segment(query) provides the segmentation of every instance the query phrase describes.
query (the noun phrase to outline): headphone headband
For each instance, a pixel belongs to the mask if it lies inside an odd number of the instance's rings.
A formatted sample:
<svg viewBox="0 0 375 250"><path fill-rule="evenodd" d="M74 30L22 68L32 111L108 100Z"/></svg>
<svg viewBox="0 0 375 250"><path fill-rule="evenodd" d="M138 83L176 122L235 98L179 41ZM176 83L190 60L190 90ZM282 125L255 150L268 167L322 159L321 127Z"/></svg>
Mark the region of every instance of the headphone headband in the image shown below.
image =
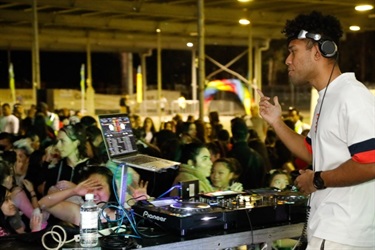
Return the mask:
<svg viewBox="0 0 375 250"><path fill-rule="evenodd" d="M330 58L336 56L337 52L337 47L336 43L332 40L328 38L322 38L324 37L320 34L314 33L309 33L309 32L305 30L301 30L297 36L297 39L310 39L318 43L319 45L319 49L321 53L324 57Z"/></svg>

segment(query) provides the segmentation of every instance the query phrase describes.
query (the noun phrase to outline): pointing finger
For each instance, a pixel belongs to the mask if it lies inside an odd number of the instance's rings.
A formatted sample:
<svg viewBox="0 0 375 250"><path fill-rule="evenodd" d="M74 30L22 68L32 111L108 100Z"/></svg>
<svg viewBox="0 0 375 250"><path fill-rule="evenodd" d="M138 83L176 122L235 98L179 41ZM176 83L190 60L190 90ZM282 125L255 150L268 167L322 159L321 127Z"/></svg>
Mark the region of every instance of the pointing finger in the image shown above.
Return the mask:
<svg viewBox="0 0 375 250"><path fill-rule="evenodd" d="M264 95L260 89L256 89L256 90L260 97L264 97Z"/></svg>

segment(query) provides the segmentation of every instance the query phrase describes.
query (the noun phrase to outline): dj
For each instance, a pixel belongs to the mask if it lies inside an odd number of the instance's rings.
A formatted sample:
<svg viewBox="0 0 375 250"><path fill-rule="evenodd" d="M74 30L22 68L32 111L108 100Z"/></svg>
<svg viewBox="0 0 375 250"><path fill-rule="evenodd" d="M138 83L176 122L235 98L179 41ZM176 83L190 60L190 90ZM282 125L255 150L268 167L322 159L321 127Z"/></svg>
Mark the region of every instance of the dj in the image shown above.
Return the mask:
<svg viewBox="0 0 375 250"><path fill-rule="evenodd" d="M299 15L293 20L288 20L283 32L288 38L288 44L289 54L285 62L288 68L289 80L296 85L309 84L319 92L319 98L314 114L312 128L306 138L294 132L285 125L281 118L282 113L280 104L277 96L273 97L273 102L260 91L260 114L273 128L279 137L294 154L307 162L312 164L313 170L300 170L300 175L295 182L300 191L311 195L310 200L311 207L308 224L308 244L307 249L367 249L375 249L375 112L375 96L360 82L355 78L354 73L341 73L338 63L338 42L343 33L339 21L334 17L314 11L307 15Z"/></svg>

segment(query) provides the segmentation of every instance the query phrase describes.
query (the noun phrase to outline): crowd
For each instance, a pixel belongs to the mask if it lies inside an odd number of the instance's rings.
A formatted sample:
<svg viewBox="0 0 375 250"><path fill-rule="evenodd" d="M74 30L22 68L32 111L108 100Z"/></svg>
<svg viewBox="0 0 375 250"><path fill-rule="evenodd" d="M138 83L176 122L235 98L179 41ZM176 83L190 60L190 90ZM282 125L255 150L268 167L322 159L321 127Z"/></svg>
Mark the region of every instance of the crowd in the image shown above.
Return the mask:
<svg viewBox="0 0 375 250"><path fill-rule="evenodd" d="M83 201L82 197L88 192L93 192L98 204L115 201L116 188L111 185L117 166L109 161L101 132L95 117L72 114L64 109L59 112L50 111L47 104L41 103L26 110L19 104L14 105L12 110L9 104L3 103L0 119L0 158L1 206L1 231L3 235L43 230L47 225L61 222L79 226L79 208ZM179 169L160 173L155 173L132 168L128 172L128 190L127 199L143 199L150 196L158 197L182 181L199 180L200 191L205 193L221 190L231 190L238 191L269 186L268 173L274 168L289 176L291 172L299 167L292 155L284 156L285 152L275 146L281 144L263 120L247 120L238 116L231 120L231 132L223 128L218 112L210 112L208 122L195 119L192 114L184 120L182 116L177 114L169 121L163 123L157 129L151 117L142 117L136 114L130 116L131 125L138 140L138 148L140 152L182 163ZM170 192L170 196L178 196L178 188ZM106 210L108 216L114 215L110 208ZM254 118L259 115L254 113Z"/></svg>

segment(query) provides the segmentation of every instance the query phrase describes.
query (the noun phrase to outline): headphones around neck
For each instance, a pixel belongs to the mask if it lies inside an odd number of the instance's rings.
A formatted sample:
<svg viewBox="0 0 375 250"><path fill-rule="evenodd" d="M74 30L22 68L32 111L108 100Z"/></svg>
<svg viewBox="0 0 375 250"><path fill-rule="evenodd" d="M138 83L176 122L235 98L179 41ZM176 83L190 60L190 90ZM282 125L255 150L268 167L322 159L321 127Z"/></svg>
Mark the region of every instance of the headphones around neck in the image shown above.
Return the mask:
<svg viewBox="0 0 375 250"><path fill-rule="evenodd" d="M320 52L324 57L329 58L335 57L338 51L337 46L335 42L329 39L323 37L322 35L313 33L309 33L309 32L305 30L301 30L296 38L301 39L311 39L319 44L319 48Z"/></svg>

